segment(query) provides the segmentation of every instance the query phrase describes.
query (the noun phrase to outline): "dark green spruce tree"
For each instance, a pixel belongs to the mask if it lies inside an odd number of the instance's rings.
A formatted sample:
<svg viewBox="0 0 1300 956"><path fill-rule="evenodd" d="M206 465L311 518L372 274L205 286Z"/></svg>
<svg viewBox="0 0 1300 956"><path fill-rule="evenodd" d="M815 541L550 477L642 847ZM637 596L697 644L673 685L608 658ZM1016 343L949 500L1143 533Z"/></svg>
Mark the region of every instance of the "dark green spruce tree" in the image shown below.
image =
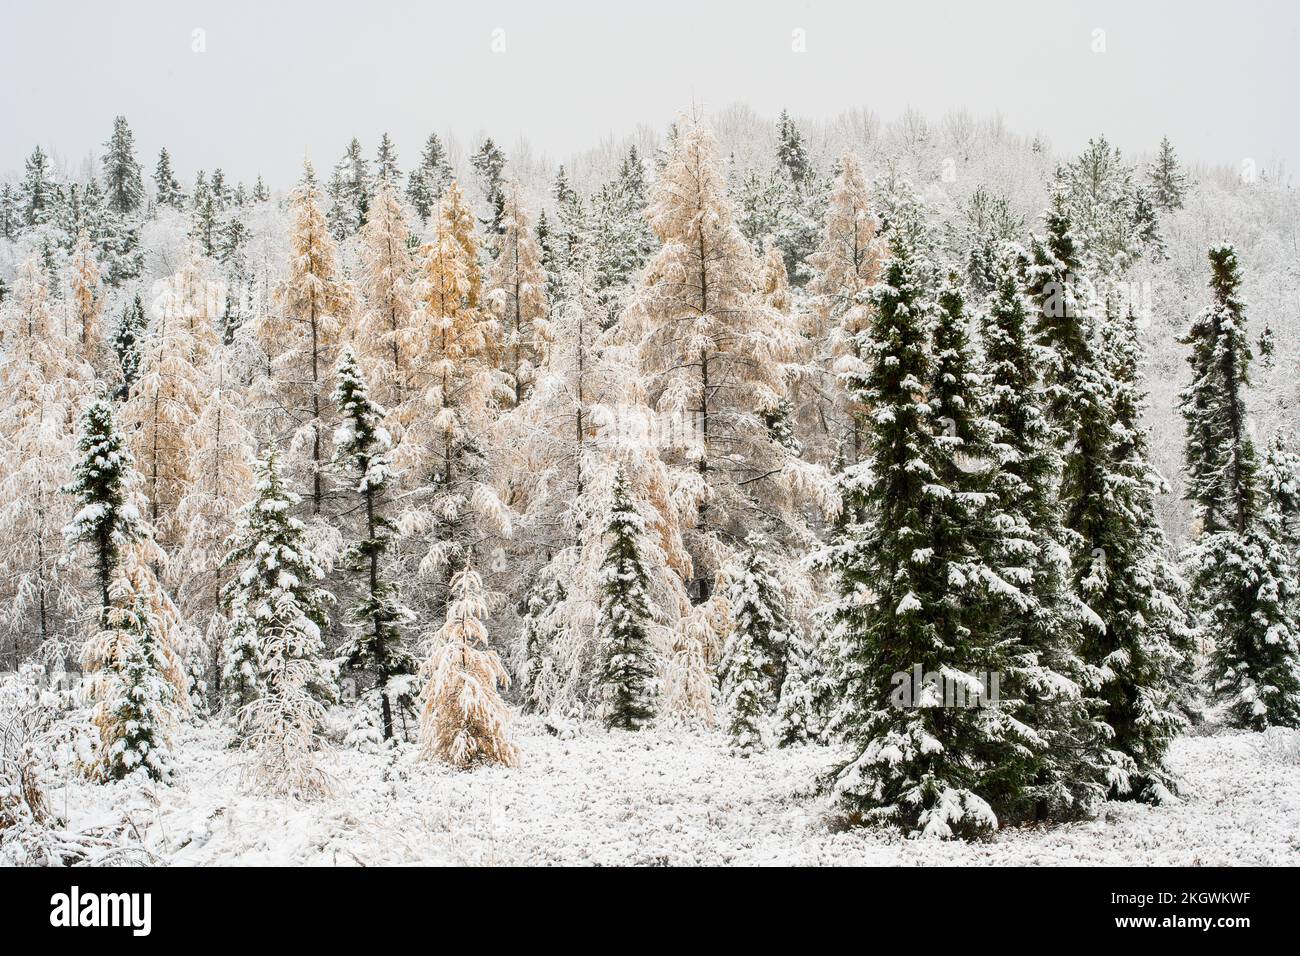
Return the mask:
<svg viewBox="0 0 1300 956"><path fill-rule="evenodd" d="M376 183L391 183L396 190L400 177L396 148L389 135L386 131L382 135L377 151L375 163L375 177Z"/></svg>
<svg viewBox="0 0 1300 956"><path fill-rule="evenodd" d="M540 583L532 589L523 605L518 668L520 692L526 711L542 713L547 702L547 683L552 674L552 649L561 637L563 624L557 621L555 611L567 598L567 590L562 579L555 577Z"/></svg>
<svg viewBox="0 0 1300 956"><path fill-rule="evenodd" d="M1111 307L1102 326L1100 349L1105 375L1102 400L1087 398L1079 403L1079 445L1096 457L1098 486L1072 504L1077 540L1073 584L1095 616L1083 621L1081 657L1097 671L1100 715L1113 732L1109 747L1124 758L1115 764L1109 795L1159 802L1177 792L1175 781L1164 766L1165 751L1196 709L1191 671L1195 644L1185 605L1185 587L1172 566L1168 546L1157 518L1155 495L1164 482L1150 465L1141 420L1144 398L1139 378L1141 349L1134 315Z"/></svg>
<svg viewBox="0 0 1300 956"><path fill-rule="evenodd" d="M287 488L275 449L254 467L255 496L241 509L236 529L228 544L230 550L223 560L223 568L233 572L222 590L222 602L231 611L231 627L223 650L224 666L221 685L241 708L259 695L266 683L264 643L268 636L294 634L290 656L304 662L308 672L305 683L314 697L323 700L335 699L336 669L323 659L322 630L329 624L328 606L333 596L318 584L326 572L309 538L306 524L295 516L302 498Z"/></svg>
<svg viewBox="0 0 1300 956"><path fill-rule="evenodd" d="M480 220L486 231L486 245L490 253L495 257L496 238L504 232L503 219L505 208L504 171L506 163L505 154L489 136L483 143L480 148L470 159L470 164L478 177L489 215Z"/></svg>
<svg viewBox="0 0 1300 956"><path fill-rule="evenodd" d="M86 547L92 555L99 602L95 639L86 646L86 663L96 674L96 720L101 740L100 770L108 778L119 779L140 771L155 780L166 780L172 769L166 738L176 691L165 675L166 661L160 638L160 623L148 594L141 590L139 581L123 574L128 548L148 541L150 531L129 499L135 464L114 421L111 402L102 398L93 400L82 415L72 482L63 490L74 497L77 511L64 532L68 542Z"/></svg>
<svg viewBox="0 0 1300 956"><path fill-rule="evenodd" d="M359 579L359 598L347 609L346 621L352 633L341 654L348 669L373 673L379 697L383 738L388 741L394 737L394 709L406 714L413 706L412 676L416 671L416 662L406 647L405 634L415 615L401 603L398 584L389 578L385 565L397 527L386 512L391 505L393 473L390 461L390 438L384 426L385 411L370 399L368 386L351 348L346 346L337 365L337 385L333 396L342 420L336 435L335 465L351 485L355 496L360 537L347 546L341 563Z"/></svg>
<svg viewBox="0 0 1300 956"><path fill-rule="evenodd" d="M763 664L762 702L766 711L778 700L784 682L789 644L795 630L777 568L767 555L771 546L765 536L751 533L732 570L728 599L731 613L732 636L744 631ZM719 667L719 676L725 685L727 679L730 661L729 655L724 651Z"/></svg>
<svg viewBox="0 0 1300 956"><path fill-rule="evenodd" d="M109 343L116 357L119 371L118 380L113 391L113 398L125 402L139 373L141 358L140 348L147 331L147 320L140 295L136 294L126 303L110 337Z"/></svg>
<svg viewBox="0 0 1300 956"><path fill-rule="evenodd" d="M1300 727L1300 589L1296 561L1280 500L1269 495L1249 430L1245 400L1251 358L1244 304L1239 297L1241 278L1236 252L1229 246L1216 246L1210 249L1212 304L1193 323L1185 340L1190 346L1191 383L1181 396L1186 428L1186 497L1194 504L1199 531L1189 558L1189 576L1198 624L1215 641L1210 660L1211 692L1234 726L1258 731L1271 726Z"/></svg>
<svg viewBox="0 0 1300 956"><path fill-rule="evenodd" d="M181 186L174 173L168 151L164 147L160 152L152 175L155 185L155 204L160 207L168 207L179 210L183 208L185 199Z"/></svg>
<svg viewBox="0 0 1300 956"><path fill-rule="evenodd" d="M134 136L124 116L117 116L114 121L114 128L101 161L106 207L113 214L122 217L132 216L144 207L146 198L141 167L135 156Z"/></svg>
<svg viewBox="0 0 1300 956"><path fill-rule="evenodd" d="M30 227L54 221L59 212L62 199L60 187L56 180L52 164L47 153L38 145L25 162L24 176L19 187L19 201L23 224Z"/></svg>
<svg viewBox="0 0 1300 956"><path fill-rule="evenodd" d="M965 416L974 414L973 381L959 328L965 323L960 295L948 287L938 310L920 281L935 270L917 254L910 231L890 230L891 257L874 292L874 314L863 341L867 370L845 380L854 398L869 409L866 460L845 470L841 478L847 513L857 515L820 558L836 579L838 593L831 606L831 635L840 648L837 670L842 704L835 722L852 755L824 779L850 823L888 823L911 833L942 837L973 836L999 826L999 814L990 800L1020 744L1011 711L993 697L991 678L1016 667L990 629L990 606L1018 593L1018 587L985 560L986 543L974 531L982 524L986 497L977 490L984 477L958 466L965 448ZM937 376L944 388L943 409L930 404ZM930 343L938 327L939 360Z"/></svg>
<svg viewBox="0 0 1300 956"><path fill-rule="evenodd" d="M428 222L452 177L452 169L444 146L436 133L432 133L427 140L418 164L409 172L406 195L423 224Z"/></svg>
<svg viewBox="0 0 1300 956"><path fill-rule="evenodd" d="M114 578L122 564L124 549L147 538L150 531L128 498L134 463L123 436L116 426L111 403L97 398L83 412L77 447L78 459L73 471L73 480L64 490L76 499L77 511L64 533L70 542L87 546L93 555L95 580L99 594L100 612L102 618L113 605L111 593Z"/></svg>
<svg viewBox="0 0 1300 956"><path fill-rule="evenodd" d="M1187 178L1181 167L1171 143L1167 137L1162 137L1157 157L1149 169L1152 200L1159 209L1169 211L1181 208L1187 191Z"/></svg>
<svg viewBox="0 0 1300 956"><path fill-rule="evenodd" d="M608 727L629 730L641 729L654 718L655 664L649 633L652 616L649 600L649 581L642 557L641 541L646 532L644 519L631 496L625 477L620 469L614 479L610 511L605 527L606 552L601 571L601 600L596 627L600 657L598 681L604 700L604 720Z"/></svg>
<svg viewBox="0 0 1300 956"><path fill-rule="evenodd" d="M1019 666L1002 685L1002 698L1020 702L1019 719L1030 732L1021 749L995 773L989 789L997 795L1004 823L1061 819L1083 814L1105 795L1108 727L1095 716L1097 705L1090 694L1090 673L1079 656L1080 627L1089 614L1069 586L1071 571L1057 490L1062 462L1046 407L1049 393L1041 378L1040 353L1030 328L1031 306L1020 278L1026 263L1022 250L1005 245L995 260L991 277L993 289L980 323L990 445L987 491L994 496L995 561L1017 585L1021 600L1000 608L994 631Z"/></svg>

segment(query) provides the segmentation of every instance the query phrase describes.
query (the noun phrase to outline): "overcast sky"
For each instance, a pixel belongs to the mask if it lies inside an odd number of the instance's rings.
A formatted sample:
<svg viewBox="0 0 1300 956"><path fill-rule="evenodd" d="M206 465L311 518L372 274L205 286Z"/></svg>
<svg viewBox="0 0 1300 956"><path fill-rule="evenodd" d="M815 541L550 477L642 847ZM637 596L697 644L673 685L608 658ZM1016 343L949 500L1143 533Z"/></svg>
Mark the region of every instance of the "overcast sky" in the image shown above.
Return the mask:
<svg viewBox="0 0 1300 956"><path fill-rule="evenodd" d="M305 150L321 168L332 164L354 133L371 153L381 132L390 131L407 166L430 131L451 132L467 144L485 130L508 148L522 135L554 158L631 131L640 121L660 127L695 102L706 111L744 100L762 113L830 117L849 107L866 106L889 120L911 105L935 118L950 108L1001 114L1016 132L1041 132L1059 148L1074 150L1099 131L1127 150L1148 150L1166 133L1185 157L1233 163L1300 159L1300 123L1294 98L1300 87L1300 4L1292 2L909 2L726 2L699 0L352 2L176 2L54 1L0 6L0 173L14 173L38 141L75 167L105 141L115 114L127 115L148 170L164 144L184 177L218 165L240 180L262 173L276 187L293 180ZM795 30L803 30L806 52L794 52ZM196 52L195 30L203 30L204 51Z"/></svg>

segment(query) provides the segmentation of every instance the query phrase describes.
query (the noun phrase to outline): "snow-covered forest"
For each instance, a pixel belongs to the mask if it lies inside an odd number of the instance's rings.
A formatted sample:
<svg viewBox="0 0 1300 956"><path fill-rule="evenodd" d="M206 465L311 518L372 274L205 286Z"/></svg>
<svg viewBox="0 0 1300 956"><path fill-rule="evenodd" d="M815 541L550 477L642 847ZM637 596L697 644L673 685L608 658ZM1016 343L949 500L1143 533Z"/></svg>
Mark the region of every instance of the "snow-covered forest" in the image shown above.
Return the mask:
<svg viewBox="0 0 1300 956"><path fill-rule="evenodd" d="M874 863L923 862L1292 863L1300 848L1300 440L1295 435L1300 354L1300 194L1282 169L1190 163L1157 128L1143 154L1121 153L1101 132L1076 154L981 115L765 116L739 105L698 112L555 162L520 143L431 132L417 153L340 134L338 155L309 157L294 182L235 181L216 167L182 179L168 150L143 156L125 116L85 133L97 160L71 167L39 145L0 184L0 863Z"/></svg>

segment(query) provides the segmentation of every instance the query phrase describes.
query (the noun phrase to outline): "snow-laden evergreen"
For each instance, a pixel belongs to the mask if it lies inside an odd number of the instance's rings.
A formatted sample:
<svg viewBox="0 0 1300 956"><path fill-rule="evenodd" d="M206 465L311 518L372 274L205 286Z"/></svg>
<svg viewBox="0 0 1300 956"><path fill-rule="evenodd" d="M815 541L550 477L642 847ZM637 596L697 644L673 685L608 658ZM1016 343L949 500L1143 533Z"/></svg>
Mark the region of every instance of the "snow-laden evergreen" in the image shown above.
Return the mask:
<svg viewBox="0 0 1300 956"><path fill-rule="evenodd" d="M822 729L816 702L816 662L803 636L797 631L791 636L786 649L784 678L780 690L774 734L778 746L786 747L818 741Z"/></svg>
<svg viewBox="0 0 1300 956"><path fill-rule="evenodd" d="M334 437L336 464L358 499L357 538L350 542L339 561L360 580L358 598L348 607L346 619L353 635L340 651L344 666L355 671L368 671L374 674L380 700L382 734L386 741L394 736L394 709L403 717L413 706L415 659L405 646L405 635L415 615L401 603L399 585L390 578L389 560L396 526L389 513L395 476L390 461L391 440L384 423L386 412L369 398L369 388L351 348L345 346L336 371L338 383L333 397L342 418Z"/></svg>
<svg viewBox="0 0 1300 956"><path fill-rule="evenodd" d="M164 780L171 774L167 740L188 687L175 655L176 614L145 562L153 555L151 530L140 515L134 486L140 481L113 417L110 402L97 398L83 412L77 448L79 458L67 491L77 502L77 510L65 531L68 540L92 552L100 604L90 624L92 634L83 647L83 663L92 676L90 691L100 748L93 762L94 772L110 778L121 778L139 770L156 780Z"/></svg>
<svg viewBox="0 0 1300 956"><path fill-rule="evenodd" d="M646 532L644 519L631 499L626 480L620 470L615 476L609 513L604 529L607 550L601 571L601 600L596 626L600 657L600 667L597 679L601 691L604 720L607 726L636 731L655 715L656 662L650 640L651 611L647 594L649 584L641 553L641 540Z"/></svg>
<svg viewBox="0 0 1300 956"><path fill-rule="evenodd" d="M335 678L332 667L323 658L322 628L327 624L330 595L320 584L325 572L308 536L306 524L294 514L302 499L286 486L277 451L255 464L254 497L243 508L224 563L234 572L222 594L233 618L226 647L223 683L238 709L238 722L246 746L257 754L259 782L273 788L310 793L322 782L311 764L314 737L321 715L321 698L332 698Z"/></svg>
<svg viewBox="0 0 1300 956"><path fill-rule="evenodd" d="M849 820L889 822L911 832L937 837L984 832L999 825L998 812L1031 783L1021 762L1035 731L1018 713L1019 702L995 698L992 674L1015 685L1022 665L993 626L1005 604L1014 611L1029 604L1017 587L1014 567L1005 574L986 552L985 500L972 473L955 465L969 434L960 421L974 410L973 371L960 328L964 323L962 298L950 286L937 304L921 284L932 268L904 219L889 234L892 255L874 292L874 317L863 339L869 367L865 377L846 376L847 384L869 412L869 458L845 471L842 481L851 512L861 514L819 558L835 575L838 593L832 608L832 637L839 649L837 731L849 745L848 757L826 781Z"/></svg>
<svg viewBox="0 0 1300 956"><path fill-rule="evenodd" d="M1234 248L1224 245L1210 248L1212 305L1194 321L1187 337L1193 379L1181 398L1187 429L1187 496L1194 504L1201 527L1188 561L1197 621L1215 645L1209 662L1212 693L1237 727L1300 726L1300 617L1296 616L1300 583L1285 496L1276 477L1263 476L1248 421L1245 397L1252 355L1246 334L1244 304L1239 297L1240 269Z"/></svg>
<svg viewBox="0 0 1300 956"><path fill-rule="evenodd" d="M1026 261L1022 249L1004 246L994 263L993 290L980 322L991 467L988 489L995 497L993 520L1000 532L991 553L1017 587L1022 601L998 613L994 628L1022 669L1002 689L1005 697L1019 702L1020 721L1028 729L1023 750L1000 782L1004 820L1052 819L1086 814L1104 794L1107 783L1106 725L1097 719L1089 687L1092 677L1079 655L1080 627L1090 615L1069 586L1070 563L1057 493L1061 464L1048 411L1051 392L1041 376L1052 371L1033 344L1028 293L1020 278Z"/></svg>
<svg viewBox="0 0 1300 956"><path fill-rule="evenodd" d="M732 674L733 652L747 645L744 655L758 666L761 676L754 689L756 705L761 713L769 713L778 699L785 679L790 645L797 636L778 569L765 553L772 545L760 534L749 535L745 550L738 554L729 571L730 582L727 597L730 619L729 634L719 664L719 674L726 698L732 696L726 689L736 682Z"/></svg>
<svg viewBox="0 0 1300 956"><path fill-rule="evenodd" d="M135 156L134 136L124 116L117 116L114 122L113 133L106 145L102 161L104 188L108 209L117 215L128 215L137 212L144 204L146 200L141 167Z"/></svg>

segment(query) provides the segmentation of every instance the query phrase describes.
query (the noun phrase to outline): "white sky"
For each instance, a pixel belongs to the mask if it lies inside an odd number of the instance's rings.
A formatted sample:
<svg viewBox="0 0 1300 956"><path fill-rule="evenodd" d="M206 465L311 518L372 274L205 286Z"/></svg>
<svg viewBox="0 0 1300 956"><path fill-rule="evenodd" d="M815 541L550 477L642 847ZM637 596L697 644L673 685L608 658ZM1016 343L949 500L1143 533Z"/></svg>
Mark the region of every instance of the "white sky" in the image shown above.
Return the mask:
<svg viewBox="0 0 1300 956"><path fill-rule="evenodd" d="M487 131L508 149L523 135L539 150L558 158L646 122L660 128L694 101L707 110L744 100L761 113L830 117L848 107L867 106L888 121L910 105L933 117L962 106L977 114L1000 112L1016 132L1041 132L1059 148L1074 150L1099 131L1128 151L1150 150L1164 133L1187 158L1233 163L1300 159L1300 128L1294 99L1300 87L1300 4L1292 2L931 2L857 2L673 0L364 2L56 0L0 6L0 173L15 173L37 141L74 167L106 140L114 114L128 116L147 172L160 146L167 145L183 178L218 165L240 180L262 173L274 187L294 179L305 150L321 169L332 165L354 133L371 155L381 132L390 131L407 168L430 130L454 134L466 145ZM806 54L792 53L792 30L806 30ZM206 53L191 51L195 28L206 32ZM504 30L506 52L492 52L493 29ZM1092 53L1095 28L1105 30L1105 53Z"/></svg>

